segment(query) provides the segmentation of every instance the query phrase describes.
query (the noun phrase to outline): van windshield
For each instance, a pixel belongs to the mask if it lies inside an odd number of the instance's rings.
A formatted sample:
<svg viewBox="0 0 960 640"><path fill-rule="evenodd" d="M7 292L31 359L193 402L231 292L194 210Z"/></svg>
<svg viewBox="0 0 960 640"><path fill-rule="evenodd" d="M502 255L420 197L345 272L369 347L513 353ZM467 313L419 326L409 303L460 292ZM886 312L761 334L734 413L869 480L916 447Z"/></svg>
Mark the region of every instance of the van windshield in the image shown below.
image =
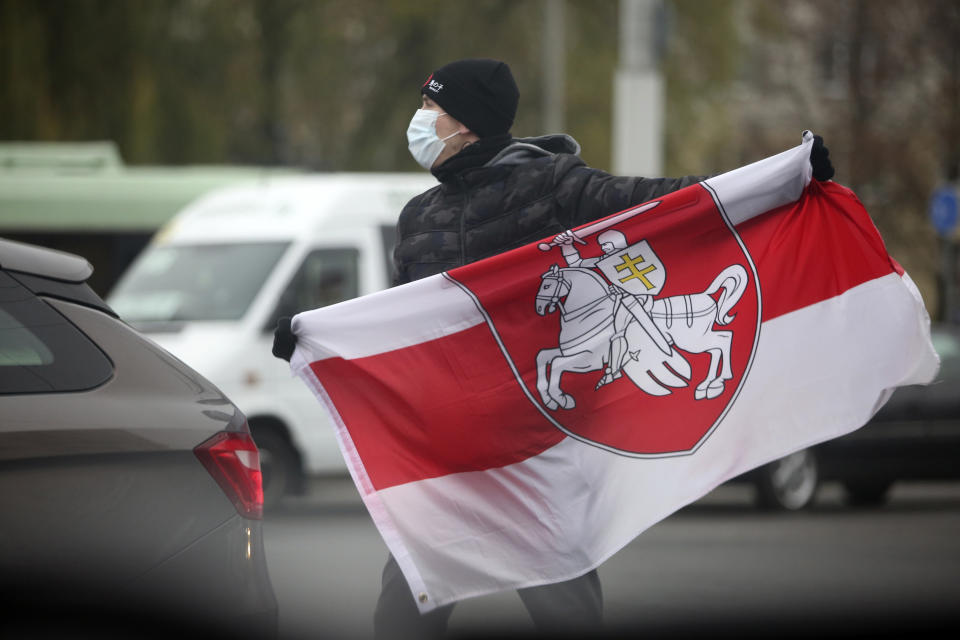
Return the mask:
<svg viewBox="0 0 960 640"><path fill-rule="evenodd" d="M218 321L240 320L287 247L288 243L254 243L157 246L151 248L133 264L110 295L108 302L121 318L129 322Z"/></svg>

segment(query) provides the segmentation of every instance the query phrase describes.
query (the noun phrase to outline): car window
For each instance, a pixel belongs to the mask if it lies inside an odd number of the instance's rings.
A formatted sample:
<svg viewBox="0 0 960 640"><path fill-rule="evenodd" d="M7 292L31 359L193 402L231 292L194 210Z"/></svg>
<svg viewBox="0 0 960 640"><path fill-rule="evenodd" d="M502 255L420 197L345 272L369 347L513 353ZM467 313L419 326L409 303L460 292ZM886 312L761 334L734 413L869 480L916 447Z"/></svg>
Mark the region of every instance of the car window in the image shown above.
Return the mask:
<svg viewBox="0 0 960 640"><path fill-rule="evenodd" d="M48 347L30 330L25 327L13 316L0 305L0 366L45 366L51 364L54 358Z"/></svg>
<svg viewBox="0 0 960 640"><path fill-rule="evenodd" d="M149 249L130 268L109 297L109 304L125 320L132 323L239 320L243 316L286 249L289 243L271 242L267 243L252 243L156 246Z"/></svg>
<svg viewBox="0 0 960 640"><path fill-rule="evenodd" d="M97 387L112 376L113 368L112 363L89 338L55 310L5 274L0 274L0 394L79 391Z"/></svg>
<svg viewBox="0 0 960 640"><path fill-rule="evenodd" d="M306 256L281 296L276 309L264 329L271 330L275 327L278 317L291 316L297 313L326 306L356 297L359 293L359 251L354 248L325 248L312 251Z"/></svg>

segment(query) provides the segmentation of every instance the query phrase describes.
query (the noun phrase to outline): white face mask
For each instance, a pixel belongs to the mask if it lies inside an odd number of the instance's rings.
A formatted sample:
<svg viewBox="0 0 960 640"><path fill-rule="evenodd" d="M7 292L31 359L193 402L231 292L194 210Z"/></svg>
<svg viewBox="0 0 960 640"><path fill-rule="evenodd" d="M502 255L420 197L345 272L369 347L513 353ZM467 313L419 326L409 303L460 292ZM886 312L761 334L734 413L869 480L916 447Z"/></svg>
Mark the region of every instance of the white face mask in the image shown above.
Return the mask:
<svg viewBox="0 0 960 640"><path fill-rule="evenodd" d="M445 141L459 134L459 130L441 139L436 132L436 122L439 116L447 114L432 110L418 109L412 118L407 131L408 147L414 159L424 168L429 170L444 149Z"/></svg>

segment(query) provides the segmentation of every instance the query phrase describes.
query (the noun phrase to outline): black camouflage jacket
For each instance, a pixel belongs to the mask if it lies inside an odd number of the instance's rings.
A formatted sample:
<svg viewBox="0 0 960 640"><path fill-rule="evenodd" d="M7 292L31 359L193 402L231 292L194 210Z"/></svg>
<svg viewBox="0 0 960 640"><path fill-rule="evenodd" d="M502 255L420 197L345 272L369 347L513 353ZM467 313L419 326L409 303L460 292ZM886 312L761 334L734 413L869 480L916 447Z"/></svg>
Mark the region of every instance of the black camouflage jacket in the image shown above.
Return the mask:
<svg viewBox="0 0 960 640"><path fill-rule="evenodd" d="M587 166L578 156L579 144L567 134L534 138L516 139L484 165L467 169L411 200L400 213L394 259L396 269L395 284L401 284L452 269L550 236L695 183L701 177L661 178L617 177Z"/></svg>

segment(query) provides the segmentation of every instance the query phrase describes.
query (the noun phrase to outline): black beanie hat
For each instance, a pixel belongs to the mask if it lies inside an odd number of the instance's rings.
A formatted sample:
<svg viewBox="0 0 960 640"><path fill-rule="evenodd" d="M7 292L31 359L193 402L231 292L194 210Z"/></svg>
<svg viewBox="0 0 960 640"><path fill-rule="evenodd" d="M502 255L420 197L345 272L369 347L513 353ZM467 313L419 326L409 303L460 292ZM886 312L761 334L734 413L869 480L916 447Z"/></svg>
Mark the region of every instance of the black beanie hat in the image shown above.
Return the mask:
<svg viewBox="0 0 960 640"><path fill-rule="evenodd" d="M519 98L519 91L507 63L489 59L465 59L450 63L436 70L422 86L421 92L439 105L454 118L482 138L509 132L516 114Z"/></svg>

